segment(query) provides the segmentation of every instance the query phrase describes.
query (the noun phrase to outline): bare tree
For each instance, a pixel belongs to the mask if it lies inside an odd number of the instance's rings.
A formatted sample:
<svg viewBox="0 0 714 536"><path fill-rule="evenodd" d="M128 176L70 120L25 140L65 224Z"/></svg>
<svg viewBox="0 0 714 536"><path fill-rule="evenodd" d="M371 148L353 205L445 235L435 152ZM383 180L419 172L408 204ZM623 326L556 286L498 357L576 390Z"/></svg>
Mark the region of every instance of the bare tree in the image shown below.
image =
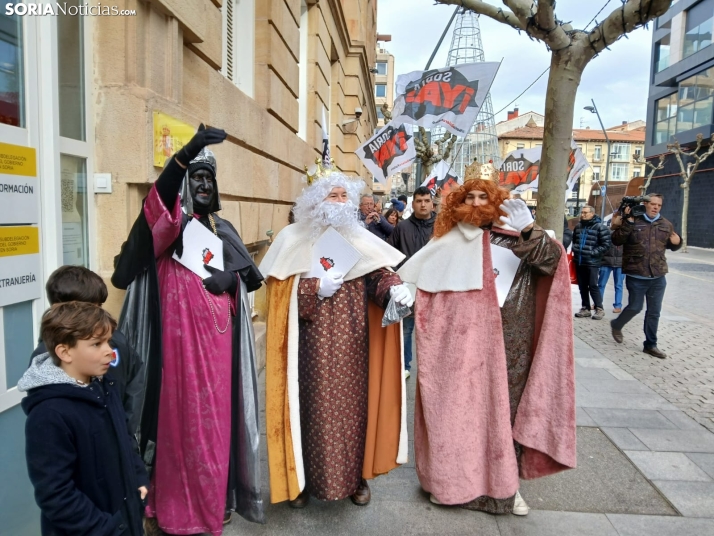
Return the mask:
<svg viewBox="0 0 714 536"><path fill-rule="evenodd" d="M704 152L700 154L703 143L703 136L700 132L697 136L696 146L693 151L681 147L679 142L675 138L675 142L666 146L675 156L680 167L680 175L682 179L680 186L683 190L682 219L682 252L687 252L687 237L688 215L690 192L690 184L701 163L714 153L714 134L712 135L708 149ZM686 164L684 159L689 160Z"/></svg>
<svg viewBox="0 0 714 536"><path fill-rule="evenodd" d="M447 160L450 155L457 138L457 136L447 132L437 141L430 143L427 133L424 127L419 127L418 135L414 134L415 147L417 155L422 164L424 172L423 177L427 177L431 172L434 165L442 160ZM437 145L435 151L433 145Z"/></svg>
<svg viewBox="0 0 714 536"><path fill-rule="evenodd" d="M640 192L642 196L646 195L646 192L651 182L652 178L656 171L661 170L664 166L665 154L661 154L658 161L657 165L643 159L641 155L637 155L633 157L633 163L640 165L645 165L645 169L649 169L650 170L646 177L646 180L640 188Z"/></svg>
<svg viewBox="0 0 714 536"><path fill-rule="evenodd" d="M487 16L526 34L532 39L545 43L551 53L551 64L547 89L545 109L545 122L538 197L538 223L545 228L556 230L557 235L562 236L563 214L563 191L570 149L576 93L585 67L594 57L623 36L666 12L672 0L626 0L590 31L578 30L559 20L555 13L555 0L503 0L507 10L482 0L436 0L437 3L462 6L476 13Z"/></svg>

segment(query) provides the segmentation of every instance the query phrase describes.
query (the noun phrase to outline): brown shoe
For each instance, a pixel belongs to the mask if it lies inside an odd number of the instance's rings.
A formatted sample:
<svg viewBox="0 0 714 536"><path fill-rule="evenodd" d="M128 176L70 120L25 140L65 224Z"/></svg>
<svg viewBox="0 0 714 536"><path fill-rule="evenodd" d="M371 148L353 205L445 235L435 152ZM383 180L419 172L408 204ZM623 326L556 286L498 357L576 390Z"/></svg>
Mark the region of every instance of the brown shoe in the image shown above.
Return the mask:
<svg viewBox="0 0 714 536"><path fill-rule="evenodd" d="M614 327L611 321L611 332L614 340L618 343L622 343L624 339L622 331Z"/></svg>
<svg viewBox="0 0 714 536"><path fill-rule="evenodd" d="M369 487L365 479L362 479L360 484L355 493L351 497L352 502L356 505L361 506L365 506L370 503L371 497L371 492Z"/></svg>
<svg viewBox="0 0 714 536"><path fill-rule="evenodd" d="M581 308L579 312L574 315L575 317L579 318L583 318L590 317L591 313L590 309L585 308Z"/></svg>
<svg viewBox="0 0 714 536"><path fill-rule="evenodd" d="M621 313L622 311L622 309L620 308L614 308L613 311L613 313Z"/></svg>
<svg viewBox="0 0 714 536"><path fill-rule="evenodd" d="M289 505L291 508L300 509L305 508L309 502L309 495L307 491L302 491L304 492L300 493L296 499L289 501Z"/></svg>
<svg viewBox="0 0 714 536"><path fill-rule="evenodd" d="M592 319L597 320L601 320L605 315L604 309L600 308L596 308L595 314L593 314Z"/></svg>
<svg viewBox="0 0 714 536"><path fill-rule="evenodd" d="M166 533L161 530L159 526L156 518L144 518L144 528L146 536L166 536Z"/></svg>
<svg viewBox="0 0 714 536"><path fill-rule="evenodd" d="M644 347L643 352L658 358L660 359L664 359L667 357L666 353L665 353L660 350L655 346L656 347Z"/></svg>
<svg viewBox="0 0 714 536"><path fill-rule="evenodd" d="M232 519L232 513L230 510L226 510L224 515L223 524L224 525L231 523Z"/></svg>

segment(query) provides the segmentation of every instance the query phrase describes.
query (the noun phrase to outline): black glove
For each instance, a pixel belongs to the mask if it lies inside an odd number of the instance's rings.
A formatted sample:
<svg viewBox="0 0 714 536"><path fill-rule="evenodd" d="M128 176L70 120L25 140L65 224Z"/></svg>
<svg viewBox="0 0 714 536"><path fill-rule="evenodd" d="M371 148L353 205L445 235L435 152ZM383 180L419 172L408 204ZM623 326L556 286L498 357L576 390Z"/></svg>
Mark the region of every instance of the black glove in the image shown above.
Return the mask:
<svg viewBox="0 0 714 536"><path fill-rule="evenodd" d="M225 292L230 294L234 294L237 288L237 276L232 272L226 271L222 271L209 265L203 266L213 275L203 280L204 287L211 293L215 295L219 295Z"/></svg>
<svg viewBox="0 0 714 536"><path fill-rule="evenodd" d="M201 123L196 134L192 138L182 149L178 151L177 155L181 164L188 166L191 160L195 158L203 148L209 145L221 143L226 139L227 134L224 130L211 127L207 128Z"/></svg>

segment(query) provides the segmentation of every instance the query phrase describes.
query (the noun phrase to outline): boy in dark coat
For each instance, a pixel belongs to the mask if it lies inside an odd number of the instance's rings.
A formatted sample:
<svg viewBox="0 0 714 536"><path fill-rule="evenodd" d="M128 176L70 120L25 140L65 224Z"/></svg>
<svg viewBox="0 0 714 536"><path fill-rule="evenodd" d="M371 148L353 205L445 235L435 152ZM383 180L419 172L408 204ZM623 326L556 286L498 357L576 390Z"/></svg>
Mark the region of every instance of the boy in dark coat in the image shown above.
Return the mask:
<svg viewBox="0 0 714 536"><path fill-rule="evenodd" d="M54 305L42 316L41 336L50 351L34 358L31 366L18 383L18 389L29 394L21 403L26 415L26 455L29 477L35 489L35 499L41 511L41 530L43 536L142 536L142 503L147 493L148 479L142 460L134 450L119 396L117 382L107 373L114 356L109 340L116 325L115 320L98 305L79 302L68 302Z"/></svg>
<svg viewBox="0 0 714 536"><path fill-rule="evenodd" d="M125 411L130 431L134 435L138 431L144 383L144 362L120 330L115 329L109 342L116 356L111 365L112 374L116 383L122 405ZM65 265L60 267L51 274L46 284L46 293L50 305L73 301L83 302L101 305L106 301L108 294L107 288L101 277L87 268L80 266ZM41 340L31 356L30 365L35 357L48 352L45 343Z"/></svg>

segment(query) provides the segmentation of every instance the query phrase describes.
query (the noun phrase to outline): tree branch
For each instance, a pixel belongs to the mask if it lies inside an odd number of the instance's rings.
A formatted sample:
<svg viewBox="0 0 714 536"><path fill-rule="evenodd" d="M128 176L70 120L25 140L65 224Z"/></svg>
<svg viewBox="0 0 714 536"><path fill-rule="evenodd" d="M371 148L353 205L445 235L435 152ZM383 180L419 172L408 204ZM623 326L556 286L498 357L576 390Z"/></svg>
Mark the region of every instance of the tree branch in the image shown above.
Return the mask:
<svg viewBox="0 0 714 536"><path fill-rule="evenodd" d="M629 0L623 5L613 10L608 17L588 34L588 40L592 43L593 54L597 54L615 42L622 36L645 24L651 20L665 13L671 4L671 0Z"/></svg>
<svg viewBox="0 0 714 536"><path fill-rule="evenodd" d="M462 6L474 12L491 18L501 23L506 24L517 30L526 31L526 23L521 21L514 13L480 0L434 0L440 4Z"/></svg>
<svg viewBox="0 0 714 536"><path fill-rule="evenodd" d="M541 38L552 50L559 50L570 45L571 40L557 20L554 12L555 4L555 0L539 0L537 6L537 11L535 17L538 31L544 34Z"/></svg>

